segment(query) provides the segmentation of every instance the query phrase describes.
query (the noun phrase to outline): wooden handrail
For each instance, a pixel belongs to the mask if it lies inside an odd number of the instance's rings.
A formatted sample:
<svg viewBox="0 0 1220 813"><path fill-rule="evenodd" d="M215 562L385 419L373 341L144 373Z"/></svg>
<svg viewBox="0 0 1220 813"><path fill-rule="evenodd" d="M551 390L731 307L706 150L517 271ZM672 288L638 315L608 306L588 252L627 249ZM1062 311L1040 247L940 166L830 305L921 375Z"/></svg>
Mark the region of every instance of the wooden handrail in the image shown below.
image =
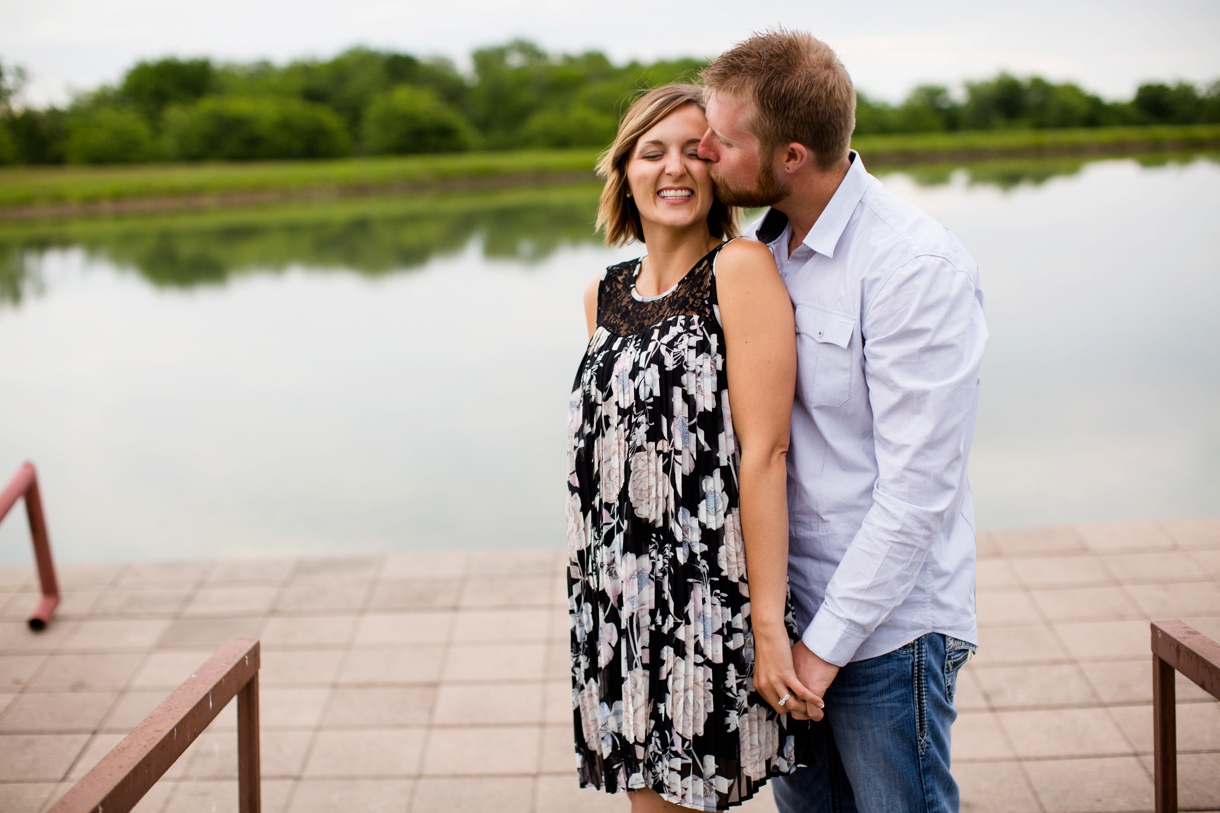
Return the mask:
<svg viewBox="0 0 1220 813"><path fill-rule="evenodd" d="M0 522L6 516L18 499L24 498L41 587L41 598L28 619L28 626L35 631L40 631L46 628L59 601L60 597L45 519L41 502L36 472L32 463L26 462L21 466L0 495Z"/></svg>
<svg viewBox="0 0 1220 813"><path fill-rule="evenodd" d="M260 646L258 640L234 638L221 647L186 681L62 797L48 813L126 813L132 809L232 699L237 698L238 737L239 813L259 813L261 808L258 693L258 672L260 665Z"/></svg>
<svg viewBox="0 0 1220 813"><path fill-rule="evenodd" d="M1180 672L1214 697L1220 700L1220 645L1180 620L1168 620L1151 623L1151 644L1153 668L1155 807L1156 813L1177 813L1178 803L1175 671Z"/></svg>

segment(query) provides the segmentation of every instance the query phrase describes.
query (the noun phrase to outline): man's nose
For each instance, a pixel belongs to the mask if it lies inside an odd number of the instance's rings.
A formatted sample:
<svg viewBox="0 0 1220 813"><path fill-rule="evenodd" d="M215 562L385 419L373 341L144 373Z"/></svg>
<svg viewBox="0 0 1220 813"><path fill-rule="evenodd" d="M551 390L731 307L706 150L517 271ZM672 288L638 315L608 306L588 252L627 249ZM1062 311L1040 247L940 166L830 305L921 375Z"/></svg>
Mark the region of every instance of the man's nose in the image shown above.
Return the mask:
<svg viewBox="0 0 1220 813"><path fill-rule="evenodd" d="M709 128L702 137L697 147L697 154L700 159L706 160L714 162L718 159L711 147L711 132Z"/></svg>

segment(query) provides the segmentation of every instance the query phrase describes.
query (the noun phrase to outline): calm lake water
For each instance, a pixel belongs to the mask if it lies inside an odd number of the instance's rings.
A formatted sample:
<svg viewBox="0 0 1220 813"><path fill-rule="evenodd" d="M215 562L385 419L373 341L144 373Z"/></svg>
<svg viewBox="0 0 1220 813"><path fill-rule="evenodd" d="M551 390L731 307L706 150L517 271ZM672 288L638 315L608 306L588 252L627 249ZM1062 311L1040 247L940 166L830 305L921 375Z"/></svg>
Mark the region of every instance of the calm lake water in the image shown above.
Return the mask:
<svg viewBox="0 0 1220 813"><path fill-rule="evenodd" d="M639 251L605 249L591 235L597 188L580 186L544 190L387 200L0 229L0 480L27 458L38 464L56 557L66 560L562 546L567 395L585 343L580 294L591 274ZM880 173L887 187L931 213L959 235L981 266L990 332L971 473L981 527L1220 514L1220 166L1213 157L1178 158L1024 162ZM28 535L20 512L0 525L0 562L28 561Z"/></svg>

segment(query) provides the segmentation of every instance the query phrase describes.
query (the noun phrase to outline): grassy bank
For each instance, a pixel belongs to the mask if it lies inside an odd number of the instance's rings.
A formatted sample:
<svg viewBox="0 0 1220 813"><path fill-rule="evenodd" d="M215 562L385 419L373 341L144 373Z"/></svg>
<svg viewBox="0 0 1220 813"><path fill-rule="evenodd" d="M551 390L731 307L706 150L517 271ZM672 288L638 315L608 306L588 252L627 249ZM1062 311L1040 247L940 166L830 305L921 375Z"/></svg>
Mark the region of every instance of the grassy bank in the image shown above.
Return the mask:
<svg viewBox="0 0 1220 813"><path fill-rule="evenodd" d="M0 169L0 207L41 206L155 198L226 196L260 197L283 192L286 197L308 197L310 193L341 193L355 195L405 189L456 189L494 185L511 186L576 176L590 176L597 152L590 150L557 150L502 153L475 153L311 161L108 166L104 167L24 167Z"/></svg>
<svg viewBox="0 0 1220 813"><path fill-rule="evenodd" d="M203 208L415 191L518 187L565 181L591 179L596 150L557 150L245 164L189 164L95 167L21 167L0 170L0 219ZM1185 126L938 133L859 137L853 143L870 167L1004 157L1135 152L1154 150L1220 147L1220 125Z"/></svg>
<svg viewBox="0 0 1220 813"><path fill-rule="evenodd" d="M1054 130L1027 130L923 133L867 136L854 139L853 146L860 151L869 165L896 165L950 161L1083 154L1125 153L1212 148L1220 146L1220 125L1165 126L1090 128Z"/></svg>

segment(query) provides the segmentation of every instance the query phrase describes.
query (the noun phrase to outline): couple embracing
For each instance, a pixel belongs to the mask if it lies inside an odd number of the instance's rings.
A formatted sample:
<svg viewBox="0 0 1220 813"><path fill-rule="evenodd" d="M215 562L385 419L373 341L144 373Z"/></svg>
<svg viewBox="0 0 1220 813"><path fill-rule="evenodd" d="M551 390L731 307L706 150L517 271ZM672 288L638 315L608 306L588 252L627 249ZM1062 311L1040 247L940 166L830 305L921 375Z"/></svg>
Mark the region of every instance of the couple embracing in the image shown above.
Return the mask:
<svg viewBox="0 0 1220 813"><path fill-rule="evenodd" d="M598 220L609 244L644 243L647 256L611 267L591 282L584 297L590 339L574 386L569 415L568 585L577 766L581 786L629 794L632 811L726 810L748 800L770 780L782 813L957 811L958 791L949 769L955 674L975 647L974 520L967 472L986 331L977 268L957 239L925 214L887 192L850 148L856 97L846 70L829 46L804 33L779 30L754 36L711 62L698 85L671 85L651 90L632 105L598 169L605 180ZM737 207L771 207L738 239Z"/></svg>

